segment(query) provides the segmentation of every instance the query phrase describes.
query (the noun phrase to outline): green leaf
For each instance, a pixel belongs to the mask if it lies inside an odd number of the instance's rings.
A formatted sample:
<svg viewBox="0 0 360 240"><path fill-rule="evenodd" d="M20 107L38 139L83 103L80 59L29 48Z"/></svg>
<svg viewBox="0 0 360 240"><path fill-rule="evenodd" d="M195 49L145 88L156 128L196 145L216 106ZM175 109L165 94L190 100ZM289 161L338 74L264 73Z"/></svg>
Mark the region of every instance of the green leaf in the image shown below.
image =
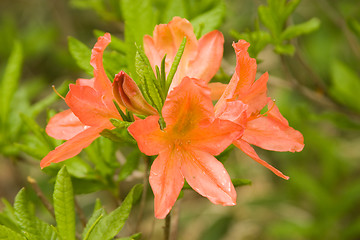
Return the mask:
<svg viewBox="0 0 360 240"><path fill-rule="evenodd" d="M106 129L104 129L100 134L100 135L109 139L115 142L121 143L125 143L136 144L136 142L133 138L128 132L127 129L123 129L117 128L112 130Z"/></svg>
<svg viewBox="0 0 360 240"><path fill-rule="evenodd" d="M22 67L23 57L22 48L20 42L16 41L8 61L2 78L0 84L0 98L1 102L0 107L0 117L1 123L3 127L7 120L11 102L14 95L17 89Z"/></svg>
<svg viewBox="0 0 360 240"><path fill-rule="evenodd" d="M60 236L63 240L75 240L75 218L74 201L73 190L71 181L70 176L67 171L66 166L63 166L59 172L56 179L53 196L54 208L57 226L58 231Z"/></svg>
<svg viewBox="0 0 360 240"><path fill-rule="evenodd" d="M178 16L183 18L187 18L187 14L186 7L184 0L170 0L166 2L168 3L167 4L165 12L162 15L162 22L164 23L168 23L174 16Z"/></svg>
<svg viewBox="0 0 360 240"><path fill-rule="evenodd" d="M89 239L89 236L94 228L104 216L106 216L105 210L102 208L99 209L95 211L94 212L87 223L83 231L82 235L82 239L85 240Z"/></svg>
<svg viewBox="0 0 360 240"><path fill-rule="evenodd" d="M174 58L174 60L169 71L166 81L166 84L165 93L167 93L170 86L172 82L173 78L174 77L181 59L182 55L183 55L186 44L186 37L184 37L184 38L178 49L178 50Z"/></svg>
<svg viewBox="0 0 360 240"><path fill-rule="evenodd" d="M316 30L320 27L320 20L317 18L312 18L306 22L288 27L285 31L283 31L280 37L280 38L284 40L288 40L299 36L301 35L308 34Z"/></svg>
<svg viewBox="0 0 360 240"><path fill-rule="evenodd" d="M149 61L143 50L139 47L136 56L136 71L139 77L140 81L138 85L140 88L146 100L160 113L161 113L164 98L162 89L161 88L160 83L156 78Z"/></svg>
<svg viewBox="0 0 360 240"><path fill-rule="evenodd" d="M275 49L275 52L279 54L290 55L290 56L294 54L295 50L295 47L293 45L289 44L278 44L277 46L276 44L274 51Z"/></svg>
<svg viewBox="0 0 360 240"><path fill-rule="evenodd" d="M39 126L35 121L35 120L24 114L20 114L20 118L21 117L23 121L35 135L38 139L40 141L51 150L55 148L55 145L53 139L48 136L44 129Z"/></svg>
<svg viewBox="0 0 360 240"><path fill-rule="evenodd" d="M25 189L23 187L19 192L15 198L14 207L16 219L18 224L20 228L23 232L27 232L41 239L41 236L36 227L34 223L35 221L35 217L30 207L30 203L26 195Z"/></svg>
<svg viewBox="0 0 360 240"><path fill-rule="evenodd" d="M223 1L219 1L219 3L212 9L198 16L191 20L191 22L194 28L194 31L197 32L202 28L201 32L204 34L216 29L221 25L224 19L226 11L226 9L225 5Z"/></svg>
<svg viewBox="0 0 360 240"><path fill-rule="evenodd" d="M97 180L88 179L78 178L72 178L73 190L75 195L92 193L106 188L106 186L101 181Z"/></svg>
<svg viewBox="0 0 360 240"><path fill-rule="evenodd" d="M93 75L93 69L91 65L90 66L91 53L91 49L90 49L84 44L78 40L72 37L68 37L68 42L69 50L72 56L75 60L78 66L91 76Z"/></svg>
<svg viewBox="0 0 360 240"><path fill-rule="evenodd" d="M117 240L140 240L142 236L142 234L140 233L135 233L137 234L133 234L133 235L129 237L117 238Z"/></svg>
<svg viewBox="0 0 360 240"><path fill-rule="evenodd" d="M360 37L360 22L355 19L349 19L348 22L349 28L356 34L359 39Z"/></svg>
<svg viewBox="0 0 360 240"><path fill-rule="evenodd" d="M118 176L118 180L121 181L122 181L128 177L137 167L139 163L140 157L140 152L137 150L135 150L129 154L128 155L126 158L126 162L125 163L121 168Z"/></svg>
<svg viewBox="0 0 360 240"><path fill-rule="evenodd" d="M59 238L58 234L54 226L51 226L44 222L38 219L36 219L35 224L36 222L36 227L38 230L42 238L42 239L47 240L58 240Z"/></svg>
<svg viewBox="0 0 360 240"><path fill-rule="evenodd" d="M2 225L0 225L0 240L26 240L26 238L10 229Z"/></svg>
<svg viewBox="0 0 360 240"><path fill-rule="evenodd" d="M126 53L127 63L129 75L134 78L136 70L134 63L137 50L135 44L136 43L140 46L142 46L144 34L151 34L154 28L155 24L154 12L150 0L122 0L121 3L122 12L124 19L125 25L124 36L125 34Z"/></svg>
<svg viewBox="0 0 360 240"><path fill-rule="evenodd" d="M130 213L133 204L137 201L141 194L142 190L142 186L143 185L139 184L134 186L122 203L121 206L116 209L106 216L101 219L95 226L89 235L88 240L96 240L100 239L105 240L112 239L122 228Z"/></svg>
<svg viewBox="0 0 360 240"><path fill-rule="evenodd" d="M343 63L339 61L334 61L331 68L331 79L332 85L330 89L329 88L329 93L339 102L359 112L360 112L360 102L358 94L360 91L360 78L356 72Z"/></svg>

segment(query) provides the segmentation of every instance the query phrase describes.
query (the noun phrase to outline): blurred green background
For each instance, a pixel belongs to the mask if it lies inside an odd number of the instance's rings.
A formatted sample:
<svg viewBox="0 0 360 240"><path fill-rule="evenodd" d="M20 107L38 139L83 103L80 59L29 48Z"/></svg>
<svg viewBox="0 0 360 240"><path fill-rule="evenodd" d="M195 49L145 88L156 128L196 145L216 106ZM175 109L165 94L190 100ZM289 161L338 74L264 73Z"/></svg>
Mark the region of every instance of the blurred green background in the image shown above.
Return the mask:
<svg viewBox="0 0 360 240"><path fill-rule="evenodd" d="M192 191L186 190L183 198L177 203L176 210L181 210L178 228L179 239L197 239L201 240L224 239L360 239L360 68L360 2L356 0L337 1L333 0L302 0L289 15L282 14L279 8L271 9L271 4L258 0L228 0L224 1L206 0L197 1L185 0L187 8L177 8L179 16L186 17L195 24L199 22L197 16L209 15L202 31L218 28L225 36L225 49L222 69L217 76L217 80L229 79L235 68L235 55L231 46L232 42L245 37L252 45L250 54L258 59L258 73L269 72L269 95L275 98L280 110L292 126L304 134L305 148L301 153L279 153L256 149L262 158L275 166L291 178L288 182L280 179L238 150L234 150L224 164L232 177L250 179L253 185L238 188L238 204L234 207L216 206ZM45 192L51 192L48 181L52 182L52 177L40 171L39 160L52 148L44 148L39 138L47 141L37 126L45 127L47 118L57 110L67 109L65 105L52 91L51 84L55 86L61 94L66 95L68 82L81 77L89 78L86 72L78 66L68 49L68 36L81 40L89 49L96 42L97 30L109 32L120 39L124 39L124 4L119 0L30 0L0 0L0 84L1 100L2 110L0 138L0 196L12 201L21 187L28 185L25 178L29 175L35 177ZM142 228L144 239L159 239L162 235L162 221L153 219L152 198L149 195ZM166 0L152 0L151 5L156 17L154 24L167 22L173 17ZM111 196L107 193L102 192L78 196L85 210L93 203L95 195L111 206ZM127 190L135 183L142 180L134 172L122 185ZM283 33L290 26L306 23L303 27ZM262 18L264 7L269 4L270 16ZM119 64L113 63L112 69L122 70L120 57ZM136 218L130 218L127 224L129 229L136 222ZM41 149L36 153L32 149ZM50 145L60 143L53 141Z"/></svg>

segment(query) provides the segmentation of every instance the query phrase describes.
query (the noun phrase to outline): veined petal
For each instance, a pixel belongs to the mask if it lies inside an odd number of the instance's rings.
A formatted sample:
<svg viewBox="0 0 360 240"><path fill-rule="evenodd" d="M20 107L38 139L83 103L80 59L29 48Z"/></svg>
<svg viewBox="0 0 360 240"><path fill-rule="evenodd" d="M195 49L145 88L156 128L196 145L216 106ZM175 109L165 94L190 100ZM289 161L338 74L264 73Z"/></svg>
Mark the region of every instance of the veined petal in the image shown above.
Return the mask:
<svg viewBox="0 0 360 240"><path fill-rule="evenodd" d="M219 119L217 118L209 125L205 127L200 127L190 133L192 135L188 136L192 148L204 151L209 153L213 155L218 155L226 149L232 142L240 137L245 129L241 125L234 123L230 121Z"/></svg>
<svg viewBox="0 0 360 240"><path fill-rule="evenodd" d="M110 92L110 97L111 95L112 90L111 86L111 82L108 78L103 67L103 53L108 44L111 42L111 36L109 33L105 33L105 35L99 37L97 42L93 48L90 63L91 65L94 69L94 77L95 79L94 86L97 91L102 91L107 93L106 96Z"/></svg>
<svg viewBox="0 0 360 240"><path fill-rule="evenodd" d="M181 164L180 160L181 156L178 155L176 151L168 150L161 152L152 165L150 173L149 181L155 197L154 203L155 207L155 217L161 219L165 218L170 211L175 202L176 201L184 183L184 178L180 170Z"/></svg>
<svg viewBox="0 0 360 240"><path fill-rule="evenodd" d="M93 126L98 126L100 122L107 121L111 118L121 118L113 102L105 101L103 93L99 92L92 88L87 86L81 86L70 84L70 90L66 96L65 100L67 104L75 115L80 119L80 121L86 125Z"/></svg>
<svg viewBox="0 0 360 240"><path fill-rule="evenodd" d="M210 90L203 81L198 79L185 77L178 86L173 89L168 95L162 111L167 126L171 126L176 132L183 134L191 130L196 128L201 124L209 123L214 117L214 111L210 95Z"/></svg>
<svg viewBox="0 0 360 240"><path fill-rule="evenodd" d="M160 130L159 122L159 116L150 116L145 119L139 119L129 126L128 129L129 133L134 137L138 144L140 151L147 155L157 155L161 151L168 148L169 146L165 141L164 135L167 134Z"/></svg>
<svg viewBox="0 0 360 240"><path fill-rule="evenodd" d="M290 127L287 122L285 118L283 118L275 104L272 103L272 106L269 105L270 110L267 115L248 121L242 139L247 142L254 145L258 146L264 149L276 151L283 151L298 152L302 150L304 146L303 142L303 138L302 134L298 131Z"/></svg>
<svg viewBox="0 0 360 240"><path fill-rule="evenodd" d="M221 82L211 82L213 83L209 83L208 86L211 90L211 98L212 100L216 100L220 99L220 98L224 92L227 86L227 84L219 83Z"/></svg>
<svg viewBox="0 0 360 240"><path fill-rule="evenodd" d="M189 151L183 152L184 158L183 156L181 167L181 171L183 175L191 187L200 194L208 199L215 204L220 204L230 206L236 205L236 192L229 176L223 165L210 154L202 151Z"/></svg>
<svg viewBox="0 0 360 240"><path fill-rule="evenodd" d="M115 128L110 124L96 127L89 127L64 143L56 148L52 151L47 154L41 161L40 166L42 168L49 166L51 163L55 163L63 161L73 157L80 153L82 149L83 149L90 145L95 139L99 137L100 132L106 128Z"/></svg>
<svg viewBox="0 0 360 240"><path fill-rule="evenodd" d="M248 104L248 109L247 109L249 117L252 113L258 113L265 107L268 102L267 91L268 73L266 72L250 87L248 92L242 95L237 96L243 103Z"/></svg>
<svg viewBox="0 0 360 240"><path fill-rule="evenodd" d="M252 147L246 142L240 139L236 141L235 140L234 145L240 149L246 154L257 162L264 166L270 170L275 174L280 177L286 180L290 179L289 178L289 177L285 175L281 172L269 164L265 161L260 158Z"/></svg>
<svg viewBox="0 0 360 240"><path fill-rule="evenodd" d="M235 93L239 95L241 95L246 94L251 86L255 80L256 71L257 67L256 61L254 58L250 58L250 57L247 51L250 44L244 40L240 40L236 43L232 43L236 53L237 62L235 71L237 71L234 73L238 75L239 81L236 87Z"/></svg>
<svg viewBox="0 0 360 240"><path fill-rule="evenodd" d="M197 55L195 59L189 62L189 69L185 76L187 76L200 79L208 83L216 73L220 67L223 54L223 50L224 38L221 32L215 30L209 33L208 33L201 38L198 43L198 51Z"/></svg>
<svg viewBox="0 0 360 240"><path fill-rule="evenodd" d="M70 109L68 109L57 114L52 117L46 127L46 133L50 136L56 139L68 140L72 138L76 135L83 131L88 127L82 123L73 113Z"/></svg>

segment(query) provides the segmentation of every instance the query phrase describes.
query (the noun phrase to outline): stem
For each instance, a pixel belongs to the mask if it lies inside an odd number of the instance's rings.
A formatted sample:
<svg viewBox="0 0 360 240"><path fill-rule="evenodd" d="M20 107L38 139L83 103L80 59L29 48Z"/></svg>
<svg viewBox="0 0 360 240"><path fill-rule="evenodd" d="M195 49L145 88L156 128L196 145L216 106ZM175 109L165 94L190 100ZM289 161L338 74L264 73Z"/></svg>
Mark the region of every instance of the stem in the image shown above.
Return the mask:
<svg viewBox="0 0 360 240"><path fill-rule="evenodd" d="M49 202L45 196L42 192L35 179L34 179L29 176L28 175L27 180L30 184L34 190L37 196L38 196L42 203L48 211L53 217L55 219L54 209L50 202Z"/></svg>
<svg viewBox="0 0 360 240"><path fill-rule="evenodd" d="M164 239L166 240L170 240L170 234L171 218L171 212L166 216L165 220L164 233Z"/></svg>
<svg viewBox="0 0 360 240"><path fill-rule="evenodd" d="M150 157L149 156L145 156L144 159L145 167L144 171L143 186L143 190L141 199L139 212L138 219L135 230L135 232L138 232L143 217L146 201L147 192L149 181L148 182L149 175L148 177Z"/></svg>

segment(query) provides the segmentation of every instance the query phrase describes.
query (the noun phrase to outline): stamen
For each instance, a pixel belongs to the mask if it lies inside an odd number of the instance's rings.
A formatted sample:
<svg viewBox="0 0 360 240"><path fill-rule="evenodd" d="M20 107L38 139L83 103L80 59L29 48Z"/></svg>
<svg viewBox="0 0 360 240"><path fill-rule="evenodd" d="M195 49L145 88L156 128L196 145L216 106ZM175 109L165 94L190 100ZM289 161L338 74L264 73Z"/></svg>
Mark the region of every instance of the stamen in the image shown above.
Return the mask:
<svg viewBox="0 0 360 240"><path fill-rule="evenodd" d="M52 85L52 88L55 93L61 98L65 101L65 99L56 89L54 85Z"/></svg>

